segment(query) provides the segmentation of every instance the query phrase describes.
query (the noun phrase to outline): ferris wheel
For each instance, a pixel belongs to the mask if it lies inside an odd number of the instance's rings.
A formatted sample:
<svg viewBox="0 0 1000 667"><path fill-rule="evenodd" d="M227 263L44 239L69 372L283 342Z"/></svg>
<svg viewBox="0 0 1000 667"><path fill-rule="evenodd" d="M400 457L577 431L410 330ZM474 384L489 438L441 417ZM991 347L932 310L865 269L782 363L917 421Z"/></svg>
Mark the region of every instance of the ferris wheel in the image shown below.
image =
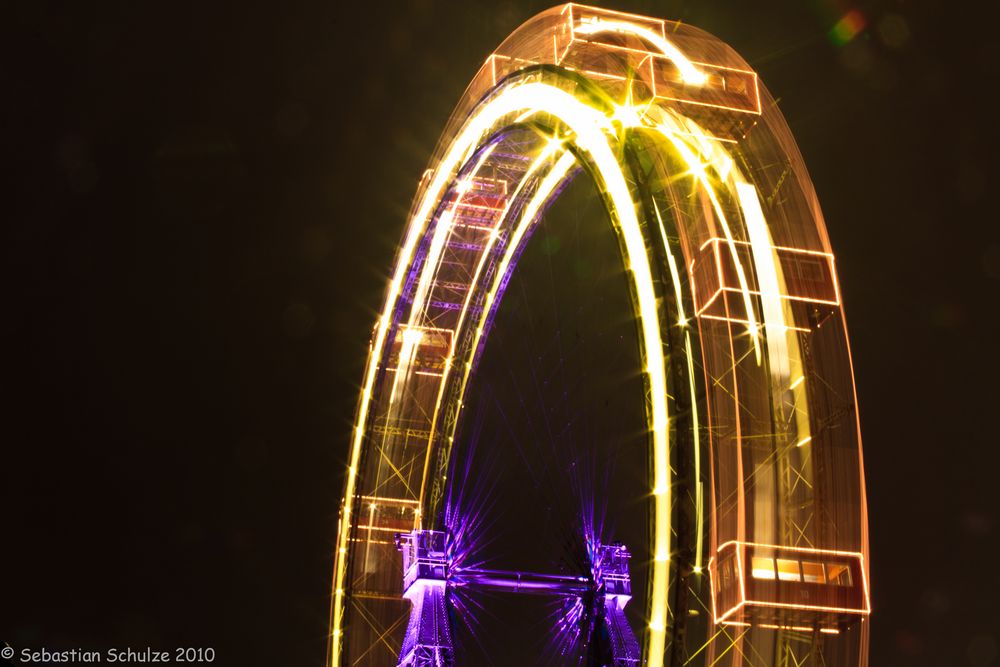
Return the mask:
<svg viewBox="0 0 1000 667"><path fill-rule="evenodd" d="M330 665L431 666L471 664L664 665L867 665L870 604L867 515L861 445L850 353L834 259L815 191L786 123L751 67L725 43L689 25L568 3L538 14L513 32L483 64L457 105L418 189L372 339L353 432L336 545L329 650ZM589 206L609 222L630 300L625 320L632 341L613 348L641 369L633 412L642 428L620 433L519 428L533 408L524 404L503 431L477 428L475 383L499 334L531 347L538 337L500 323L518 267L554 210L582 182L594 190ZM619 394L608 372L594 370L585 384ZM526 639L514 626L531 615L542 644ZM507 614L499 626L477 620ZM521 525L516 539L501 523Z"/></svg>

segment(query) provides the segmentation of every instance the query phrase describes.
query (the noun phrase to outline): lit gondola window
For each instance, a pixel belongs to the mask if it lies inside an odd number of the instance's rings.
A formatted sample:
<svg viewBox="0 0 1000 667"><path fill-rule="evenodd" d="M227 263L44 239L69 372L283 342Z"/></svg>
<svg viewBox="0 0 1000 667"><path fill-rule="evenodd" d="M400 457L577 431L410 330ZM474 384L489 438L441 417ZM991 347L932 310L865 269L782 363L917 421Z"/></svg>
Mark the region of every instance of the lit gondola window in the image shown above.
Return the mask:
<svg viewBox="0 0 1000 667"><path fill-rule="evenodd" d="M834 564L827 564L826 567L828 581L835 585L848 587L852 586L852 579L850 569L848 565L840 563Z"/></svg>
<svg viewBox="0 0 1000 667"><path fill-rule="evenodd" d="M823 564L818 562L802 561L801 565L803 574L803 580L807 583L813 583L826 584L826 578Z"/></svg>
<svg viewBox="0 0 1000 667"><path fill-rule="evenodd" d="M773 580L776 578L774 560L773 558L754 556L751 560L753 578L758 579L764 579Z"/></svg>
<svg viewBox="0 0 1000 667"><path fill-rule="evenodd" d="M778 579L783 581L800 582L802 578L798 560L781 559L777 559L777 567Z"/></svg>

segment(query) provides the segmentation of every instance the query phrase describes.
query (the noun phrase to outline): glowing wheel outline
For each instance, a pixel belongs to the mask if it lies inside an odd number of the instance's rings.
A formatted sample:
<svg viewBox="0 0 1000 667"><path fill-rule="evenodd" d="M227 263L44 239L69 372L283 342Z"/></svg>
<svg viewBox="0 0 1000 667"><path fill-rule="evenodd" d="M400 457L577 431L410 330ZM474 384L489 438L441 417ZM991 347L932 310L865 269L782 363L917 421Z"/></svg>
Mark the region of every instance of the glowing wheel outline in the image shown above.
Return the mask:
<svg viewBox="0 0 1000 667"><path fill-rule="evenodd" d="M646 665L664 665L669 631L670 584L682 575L672 571L671 519L675 514L671 468L671 389L690 393L690 415L685 432L693 442L695 535L692 575L722 578L722 562L732 545L742 597L734 607L716 608L727 601L721 591L710 593L713 619L720 628L749 628L722 650L707 642L707 656L752 642L758 632L809 632L824 641L854 642L843 665L866 661L868 598L867 528L857 411L843 422L854 433L837 447L855 451L843 473L858 478L844 495L856 517L840 521L850 538L829 543L825 532L799 520L800 543L761 519L767 492L776 506L786 501L775 491L759 491L754 476L770 465L744 453L745 441L761 435L741 422L741 389L751 402L762 395L790 423L773 427L774 458L807 459L831 437L815 425L829 410L806 393L814 378L827 383L829 373L854 392L846 334L842 334L842 359L807 371L802 339L843 320L833 258L808 176L783 121L746 64L717 40L691 28L665 22L567 4L539 15L517 30L480 71L443 136L439 153L420 187L375 331L359 403L338 533L331 616L330 663L342 665L348 600L359 595L348 575L361 558L361 531L368 530L364 567L389 561L371 556L373 530L404 529L399 518L411 507L415 529L432 522L465 390L509 274L533 226L574 168L584 166L601 190L621 244L636 309L646 384L652 466L653 539L648 624L644 634ZM747 598L745 587L755 574L742 561L766 548L779 555L812 548L816 559L857 557L857 588L864 600L841 606ZM432 327L442 259L454 239L468 191L498 181L511 186L487 216L482 243L465 243L478 257L469 262L466 295L450 328ZM729 345L736 435L734 509L725 509L722 454L702 456L725 446L703 434L725 409L699 393L714 390L710 356ZM774 206L760 186L774 181L753 163L754 154L779 155L788 165L777 187L790 175L797 187L791 204ZM498 161L494 153L514 134L536 138L521 155L527 162L511 181L484 176ZM687 192L700 203L702 223L711 232L684 230L662 209L669 200L682 213L673 179L688 178ZM408 443L412 432L428 441L417 488L415 472L401 473L398 441ZM446 341L436 393L419 384L434 373L419 370L432 355L421 350ZM568 64L578 51L600 63L593 53L614 54L623 75ZM387 464L407 492L382 497L370 477ZM715 261L718 288L711 299L699 294L699 269ZM627 159L631 141L641 141L652 159L645 177ZM809 265L828 283L796 290L794 269ZM427 430L401 427L413 403L429 418ZM765 388L747 392L737 379L741 373L765 377ZM716 118L755 114L752 121L711 128ZM377 506L395 502L400 509L390 520L376 518ZM746 108L732 108L730 88L741 89ZM673 72L673 86L661 94L662 71ZM359 518L363 497L372 509L366 527ZM761 609L785 607L795 611L770 618ZM713 327L727 330L728 341L705 333ZM673 367L686 372L681 380L667 378ZM758 466L748 476L743 472L744 458ZM702 479L711 479L712 500L707 500ZM792 470L812 489L802 470ZM703 378L695 365L700 350ZM689 241L707 239L697 250Z"/></svg>

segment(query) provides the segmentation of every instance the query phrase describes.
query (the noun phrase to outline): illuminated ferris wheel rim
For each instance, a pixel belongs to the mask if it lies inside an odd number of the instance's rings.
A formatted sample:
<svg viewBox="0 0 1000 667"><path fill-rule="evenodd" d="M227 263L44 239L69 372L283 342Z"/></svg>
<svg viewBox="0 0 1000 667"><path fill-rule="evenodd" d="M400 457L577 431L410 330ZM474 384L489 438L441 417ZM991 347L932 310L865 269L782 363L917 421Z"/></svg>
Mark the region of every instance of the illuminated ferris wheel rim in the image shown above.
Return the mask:
<svg viewBox="0 0 1000 667"><path fill-rule="evenodd" d="M667 481L666 450L667 444L666 383L656 304L651 285L651 273L632 199L608 138L602 134L605 124L610 127L609 117L593 109L562 90L549 84L509 82L507 86L485 105L478 118L497 119L508 115L540 112L553 114L568 122L575 136L572 142L579 151L591 157L597 174L610 192L614 215L624 229L634 290L638 294L644 329L644 349L653 415L654 461L656 483L654 492L658 500L656 504L661 515L655 523L658 547L663 553L656 561L663 564L654 568L654 589L663 591L658 609L652 619L654 635L666 625L666 583L658 580L665 577L669 535L669 485ZM553 166L528 205L515 234L515 239L523 237L528 226L577 160L572 153L567 152ZM445 180L463 169L438 170L438 182L431 185L415 221L424 221L439 199L436 195L445 189ZM487 134L476 124L455 142L451 155L472 156L479 152L478 140ZM499 273L503 276L512 260L517 243L512 241L509 252L504 255ZM388 328L388 322L383 320L376 338L376 352ZM415 241L404 243L404 257L411 252L420 229L409 235ZM496 293L495 289L488 293L485 310L489 310ZM461 161L445 159L444 165L450 166ZM469 370L467 366L462 384L467 383ZM483 123L492 130L492 123Z"/></svg>
<svg viewBox="0 0 1000 667"><path fill-rule="evenodd" d="M758 190L727 150L727 141L704 130L676 100L615 100L593 81L595 73L544 62L523 62L498 77L499 50L488 62L494 82L481 96L466 94L476 104L456 114L463 121L444 133L435 166L422 181L388 289L383 312L377 323L358 408L337 543L331 630L331 664L341 664L351 542L358 529L359 475L367 438L373 438L373 403L389 394L388 405L405 401L407 366L433 329L425 323L440 260L463 200L506 132L528 128L543 142L497 212L487 247L498 243L502 224L509 235L502 251L497 250L491 279L479 286L490 251L483 252L450 335L429 431L429 442L440 441L443 454L428 448L414 511L418 527L430 520L421 512L441 474L432 469L432 457L448 459L466 387L505 283L535 222L575 168L584 166L600 189L619 237L637 313L647 395L652 462L653 558L645 642L649 665L661 665L667 637L671 516L670 427L662 289L654 280L654 263L666 257L679 320L665 325L687 327L699 316L697 298L682 285L685 263L672 255L662 213L655 200L641 201L630 183L638 179L622 161L628 138L638 132L650 135L685 168L693 189L701 191L719 226L715 255L729 253L735 270L734 296L744 304L744 329L758 366L781 353L780 339L797 327L781 312L779 271L771 254L778 252L770 239ZM599 11L567 4L559 14L569 12L571 29L588 38L604 33L635 36L676 69L682 86L698 88L709 83L711 66L690 60L665 34L631 22L639 17L615 13L608 17L583 16L574 24L573 9ZM691 328L683 334L686 382L693 404L700 378L695 377ZM832 257L817 209L818 248L800 251L828 258L832 273ZM391 382L385 369L396 337L401 348ZM529 21L515 35L557 11L558 7ZM742 220L748 241L730 228ZM753 95L760 115L760 94L753 74ZM865 600L863 612L867 614L867 566L863 564ZM478 308L471 307L477 284L482 301ZM553 36L553 54L558 62L559 45ZM699 536L704 534L699 497ZM465 333L463 357L456 350ZM702 563L703 546L698 542L698 563ZM399 300L407 289L409 306ZM794 144L780 148L794 153ZM740 219L727 221L736 210Z"/></svg>

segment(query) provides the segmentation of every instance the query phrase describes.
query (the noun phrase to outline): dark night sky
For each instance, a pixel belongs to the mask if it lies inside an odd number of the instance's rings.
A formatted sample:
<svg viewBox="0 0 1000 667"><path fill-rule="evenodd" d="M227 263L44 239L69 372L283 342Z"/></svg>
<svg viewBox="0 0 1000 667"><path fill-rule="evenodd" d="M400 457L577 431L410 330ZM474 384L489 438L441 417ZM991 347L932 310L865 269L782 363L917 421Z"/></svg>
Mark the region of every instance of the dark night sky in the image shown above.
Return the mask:
<svg viewBox="0 0 1000 667"><path fill-rule="evenodd" d="M53 3L36 0L6 6L0 137L10 191L3 204L3 363L0 636L16 647L214 646L222 665L320 665L324 656L332 546L347 440L371 324L414 187L447 115L485 55L543 3L432 2L132 3ZM854 352L870 494L874 598L873 665L1000 665L998 537L996 398L1000 234L991 202L994 112L988 104L1000 62L1000 48L977 3L877 0L856 6L869 18L869 29L846 47L834 46L825 33L847 7L828 0L621 2L615 8L692 22L729 42L755 66L782 106L818 189L838 261Z"/></svg>

